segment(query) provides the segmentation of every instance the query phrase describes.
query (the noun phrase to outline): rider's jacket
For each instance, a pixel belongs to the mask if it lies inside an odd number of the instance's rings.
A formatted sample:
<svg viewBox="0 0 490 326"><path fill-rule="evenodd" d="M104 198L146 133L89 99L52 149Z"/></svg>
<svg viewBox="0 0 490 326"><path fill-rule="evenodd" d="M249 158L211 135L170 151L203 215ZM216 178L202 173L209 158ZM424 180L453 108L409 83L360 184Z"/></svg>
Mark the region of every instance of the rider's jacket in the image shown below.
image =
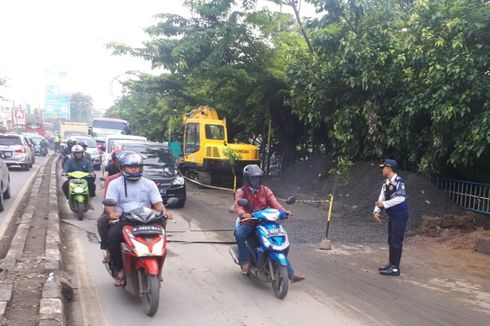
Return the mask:
<svg viewBox="0 0 490 326"><path fill-rule="evenodd" d="M241 217L245 213L251 213L268 208L272 208L277 209L283 211L285 210L282 206L277 200L275 196L271 190L267 187L262 185L258 191L254 192L249 186L245 185L238 189L235 195L234 209L237 215ZM248 207L242 207L238 205L238 201L243 198L248 200L250 204ZM249 220L245 221L240 222L246 224L254 225L254 222Z"/></svg>
<svg viewBox="0 0 490 326"><path fill-rule="evenodd" d="M71 158L65 163L64 168L64 173L68 173L76 171L80 171L89 173L93 172L93 169L92 162L84 158L80 159Z"/></svg>

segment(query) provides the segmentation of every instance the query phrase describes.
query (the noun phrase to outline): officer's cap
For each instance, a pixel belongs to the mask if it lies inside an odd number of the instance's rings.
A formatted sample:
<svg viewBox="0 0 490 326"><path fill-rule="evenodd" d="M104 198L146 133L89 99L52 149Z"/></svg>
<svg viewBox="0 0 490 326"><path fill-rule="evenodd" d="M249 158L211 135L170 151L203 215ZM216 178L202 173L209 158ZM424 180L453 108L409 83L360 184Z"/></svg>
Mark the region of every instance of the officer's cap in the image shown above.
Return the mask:
<svg viewBox="0 0 490 326"><path fill-rule="evenodd" d="M386 166L390 167L394 170L398 169L398 165L397 161L390 159L386 159L383 164L380 165L381 169L382 168Z"/></svg>

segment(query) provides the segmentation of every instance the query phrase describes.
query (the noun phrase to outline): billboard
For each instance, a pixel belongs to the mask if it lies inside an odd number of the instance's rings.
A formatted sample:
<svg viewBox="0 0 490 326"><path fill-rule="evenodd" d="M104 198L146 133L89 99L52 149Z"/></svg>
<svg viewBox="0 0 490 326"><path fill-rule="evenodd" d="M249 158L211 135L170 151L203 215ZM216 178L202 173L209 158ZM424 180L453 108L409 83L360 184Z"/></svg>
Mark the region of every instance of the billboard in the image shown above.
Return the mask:
<svg viewBox="0 0 490 326"><path fill-rule="evenodd" d="M26 113L24 109L20 107L18 108L13 108L12 113L12 117L13 123L17 128L21 128L25 126L26 122Z"/></svg>
<svg viewBox="0 0 490 326"><path fill-rule="evenodd" d="M50 120L63 119L70 120L70 98L66 90L68 75L64 72L46 71L46 80L45 101L44 120Z"/></svg>
<svg viewBox="0 0 490 326"><path fill-rule="evenodd" d="M45 120L58 119L63 119L70 120L70 97L67 95L58 94L60 95L55 95L45 94L45 103L44 118Z"/></svg>

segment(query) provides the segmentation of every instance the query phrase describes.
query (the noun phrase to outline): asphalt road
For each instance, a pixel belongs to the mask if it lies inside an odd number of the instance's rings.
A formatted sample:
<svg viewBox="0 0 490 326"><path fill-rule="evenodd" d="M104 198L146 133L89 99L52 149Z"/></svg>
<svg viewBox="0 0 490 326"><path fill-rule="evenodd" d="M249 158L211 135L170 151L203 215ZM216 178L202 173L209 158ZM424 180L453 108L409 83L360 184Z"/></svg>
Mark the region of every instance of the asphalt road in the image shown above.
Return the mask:
<svg viewBox="0 0 490 326"><path fill-rule="evenodd" d="M144 314L140 303L120 288L114 288L111 279L101 263L102 255L97 245L95 219L100 213L101 205L88 215L86 220L79 222L69 213L65 214L67 238L72 239L73 269L77 273L78 302L82 308L75 313L74 324L125 325L137 324L154 325L168 324L185 325L380 325L487 325L490 315L490 283L488 276L490 261L489 256L460 252L443 252L414 242L407 244L401 278L388 278L378 275L376 268L386 262L386 246L382 244L359 245L334 243L334 250L326 252L317 250L318 242L314 239L293 244L290 257L296 269L308 278L303 282L291 285L288 296L282 301L275 298L270 285L257 283L241 275L229 256L227 242L233 240L231 230L234 224L234 215L228 211L232 194L189 187L188 200L184 209L174 210L177 223L169 225L170 252L164 267L160 309L152 319ZM296 223L306 223L313 213L309 207L296 204L294 208Z"/></svg>
<svg viewBox="0 0 490 326"><path fill-rule="evenodd" d="M11 183L11 198L4 201L5 207L4 211L0 213L0 224L4 223L5 217L12 214L21 198L19 198L19 193L23 192L23 190L26 190L28 186L27 182L34 173L39 167L47 158L45 157L36 156L36 161L31 170L25 171L19 167L10 167L9 171Z"/></svg>

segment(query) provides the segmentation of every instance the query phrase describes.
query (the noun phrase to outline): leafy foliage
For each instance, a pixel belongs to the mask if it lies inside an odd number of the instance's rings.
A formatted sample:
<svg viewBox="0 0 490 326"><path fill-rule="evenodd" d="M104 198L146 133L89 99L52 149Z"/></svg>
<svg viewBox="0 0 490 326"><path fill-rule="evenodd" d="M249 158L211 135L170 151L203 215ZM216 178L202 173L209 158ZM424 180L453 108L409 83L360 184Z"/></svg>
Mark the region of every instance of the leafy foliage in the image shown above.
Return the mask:
<svg viewBox="0 0 490 326"><path fill-rule="evenodd" d="M70 111L71 120L76 121L89 123L92 118L93 106L93 100L91 96L84 94L80 92L77 92L70 95Z"/></svg>
<svg viewBox="0 0 490 326"><path fill-rule="evenodd" d="M146 29L150 39L140 48L132 48L119 44L110 45L115 54L129 54L150 60L154 67L163 68L168 72L159 76L137 75L126 83L124 95L109 112L130 120L140 133L162 139L170 121L179 121L183 114L197 105L211 105L229 119L231 137L241 134L266 134L268 119L273 120L275 150L284 156L286 165L294 160L299 152L303 156L320 151L328 151L345 167L353 161L391 157L398 159L404 168L429 173L458 173L473 168L485 174L490 158L490 5L482 0L308 0L316 7L319 17L302 22L297 2L292 0L273 0L293 8L295 16L258 9L256 1L210 0L187 0L186 4L194 14L189 18L167 14L158 14L156 24Z"/></svg>

